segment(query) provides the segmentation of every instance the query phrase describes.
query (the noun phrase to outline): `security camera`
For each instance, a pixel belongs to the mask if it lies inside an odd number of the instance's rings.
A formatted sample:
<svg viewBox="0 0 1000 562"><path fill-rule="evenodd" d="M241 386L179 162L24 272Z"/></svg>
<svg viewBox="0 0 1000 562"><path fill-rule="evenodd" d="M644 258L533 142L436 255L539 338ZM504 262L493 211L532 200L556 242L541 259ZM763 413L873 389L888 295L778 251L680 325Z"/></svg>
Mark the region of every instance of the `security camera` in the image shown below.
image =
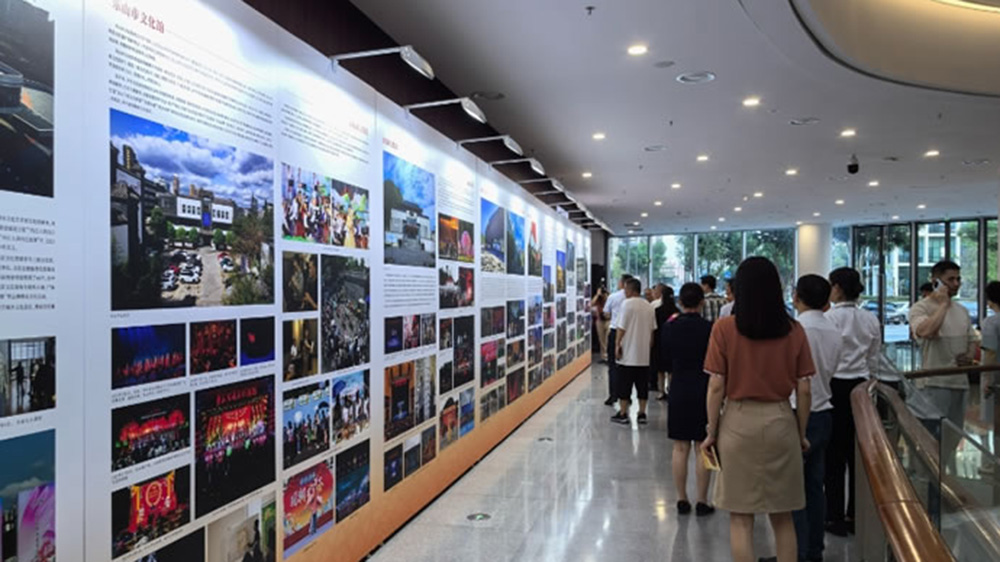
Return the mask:
<svg viewBox="0 0 1000 562"><path fill-rule="evenodd" d="M853 175L858 173L860 169L859 161L856 156L852 154L848 162L847 166L847 170L849 174Z"/></svg>

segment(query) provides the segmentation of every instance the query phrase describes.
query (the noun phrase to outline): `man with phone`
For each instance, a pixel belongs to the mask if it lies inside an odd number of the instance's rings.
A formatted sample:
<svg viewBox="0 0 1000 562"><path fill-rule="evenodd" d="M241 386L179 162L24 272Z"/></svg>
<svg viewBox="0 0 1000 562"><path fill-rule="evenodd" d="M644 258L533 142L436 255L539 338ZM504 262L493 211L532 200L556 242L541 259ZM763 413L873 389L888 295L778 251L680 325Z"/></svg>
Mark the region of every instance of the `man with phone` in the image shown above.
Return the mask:
<svg viewBox="0 0 1000 562"><path fill-rule="evenodd" d="M975 359L979 337L972 324L968 310L953 299L959 292L962 282L960 265L948 260L943 260L934 265L931 271L934 289L929 296L914 304L910 311L910 326L915 338L921 346L922 366L926 369L971 365ZM917 385L942 416L948 419L960 429L964 429L964 422L968 401L969 378L966 374L929 377L917 380ZM953 452L957 447L957 435L953 432L946 432L949 437L942 442L942 451L949 464L954 464Z"/></svg>

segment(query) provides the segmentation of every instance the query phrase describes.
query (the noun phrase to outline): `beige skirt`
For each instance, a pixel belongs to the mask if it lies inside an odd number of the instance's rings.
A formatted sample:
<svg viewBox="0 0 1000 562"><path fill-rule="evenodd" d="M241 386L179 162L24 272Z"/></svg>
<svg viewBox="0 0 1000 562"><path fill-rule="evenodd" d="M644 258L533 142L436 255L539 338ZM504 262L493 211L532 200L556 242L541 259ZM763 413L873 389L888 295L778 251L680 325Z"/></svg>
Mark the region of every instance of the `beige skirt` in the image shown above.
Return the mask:
<svg viewBox="0 0 1000 562"><path fill-rule="evenodd" d="M788 402L730 401L726 404L720 423L717 445L721 468L715 488L715 503L719 508L736 513L778 513L794 511L805 507L805 497L802 454L796 417Z"/></svg>

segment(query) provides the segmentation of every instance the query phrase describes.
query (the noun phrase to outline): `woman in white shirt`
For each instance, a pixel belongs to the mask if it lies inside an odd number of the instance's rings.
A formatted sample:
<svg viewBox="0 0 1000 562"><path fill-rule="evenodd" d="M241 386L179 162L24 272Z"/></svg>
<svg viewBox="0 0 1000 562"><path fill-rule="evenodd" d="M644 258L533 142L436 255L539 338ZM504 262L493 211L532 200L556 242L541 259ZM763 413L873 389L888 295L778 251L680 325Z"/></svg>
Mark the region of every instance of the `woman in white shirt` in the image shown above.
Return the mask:
<svg viewBox="0 0 1000 562"><path fill-rule="evenodd" d="M859 273L853 269L844 267L832 271L829 280L832 287L831 296L833 306L825 315L839 329L843 337L840 361L831 383L833 411L833 430L826 456L825 486L827 531L839 536L846 536L854 527L855 489L854 447L855 430L850 398L851 391L858 385L870 378L877 371L882 339L880 323L874 314L858 306L858 300L864 289ZM845 470L849 474L850 485L845 512Z"/></svg>

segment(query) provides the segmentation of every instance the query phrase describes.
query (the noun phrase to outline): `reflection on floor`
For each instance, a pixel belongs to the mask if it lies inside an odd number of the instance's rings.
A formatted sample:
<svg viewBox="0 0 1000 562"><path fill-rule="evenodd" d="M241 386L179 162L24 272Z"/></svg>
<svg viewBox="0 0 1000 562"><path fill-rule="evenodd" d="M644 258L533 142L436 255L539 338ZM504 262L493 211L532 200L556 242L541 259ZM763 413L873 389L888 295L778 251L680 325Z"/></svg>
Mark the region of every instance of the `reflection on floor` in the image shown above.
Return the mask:
<svg viewBox="0 0 1000 562"><path fill-rule="evenodd" d="M613 410L602 404L607 389L606 368L598 364L578 377L481 462L373 554L372 561L559 561L643 560L708 561L731 561L728 539L728 516L721 511L707 518L676 515L676 495L670 474L670 446L666 433L665 403L650 401L648 427L628 427L608 422ZM850 541L827 535L826 562L848 562L855 559ZM764 519L758 518L756 539L758 556L774 554ZM486 512L490 519L470 521L467 515Z"/></svg>

